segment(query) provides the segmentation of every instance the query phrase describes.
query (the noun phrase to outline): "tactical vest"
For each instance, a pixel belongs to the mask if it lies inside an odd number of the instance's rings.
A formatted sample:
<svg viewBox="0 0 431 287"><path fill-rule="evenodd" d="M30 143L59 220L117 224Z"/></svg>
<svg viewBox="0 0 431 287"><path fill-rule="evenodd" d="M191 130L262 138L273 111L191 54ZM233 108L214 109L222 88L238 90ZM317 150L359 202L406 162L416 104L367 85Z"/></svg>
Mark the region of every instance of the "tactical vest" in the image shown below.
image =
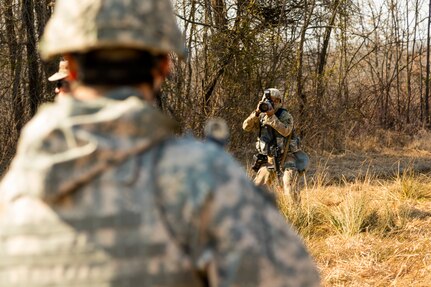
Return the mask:
<svg viewBox="0 0 431 287"><path fill-rule="evenodd" d="M260 125L259 134L257 142L256 147L259 153L270 156L273 156L273 150L277 145L281 150L282 153L285 145L286 138L278 132L273 128L267 125L263 124L263 117L259 118ZM283 108L279 108L275 114L278 119L281 116L283 112L287 112L287 110Z"/></svg>

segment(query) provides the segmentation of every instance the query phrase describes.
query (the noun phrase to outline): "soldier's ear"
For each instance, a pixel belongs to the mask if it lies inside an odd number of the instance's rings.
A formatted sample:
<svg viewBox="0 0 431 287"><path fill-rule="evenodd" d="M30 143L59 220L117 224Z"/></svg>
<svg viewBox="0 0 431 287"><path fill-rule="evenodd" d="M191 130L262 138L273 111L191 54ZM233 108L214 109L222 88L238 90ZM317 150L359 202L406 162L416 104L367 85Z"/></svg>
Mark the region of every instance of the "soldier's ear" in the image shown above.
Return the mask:
<svg viewBox="0 0 431 287"><path fill-rule="evenodd" d="M168 54L167 54L163 56L160 62L159 68L160 72L161 75L165 78L170 74L171 70L171 66L172 64L171 59Z"/></svg>
<svg viewBox="0 0 431 287"><path fill-rule="evenodd" d="M154 78L153 86L155 90L159 90L163 82L167 77L170 73L171 69L171 60L168 54L160 56L157 66L155 66L152 70L152 74Z"/></svg>
<svg viewBox="0 0 431 287"><path fill-rule="evenodd" d="M77 63L73 57L69 54L65 54L67 55L64 55L65 60L69 61L68 62L69 72L68 80L72 82L72 81L76 81L78 78L78 74Z"/></svg>

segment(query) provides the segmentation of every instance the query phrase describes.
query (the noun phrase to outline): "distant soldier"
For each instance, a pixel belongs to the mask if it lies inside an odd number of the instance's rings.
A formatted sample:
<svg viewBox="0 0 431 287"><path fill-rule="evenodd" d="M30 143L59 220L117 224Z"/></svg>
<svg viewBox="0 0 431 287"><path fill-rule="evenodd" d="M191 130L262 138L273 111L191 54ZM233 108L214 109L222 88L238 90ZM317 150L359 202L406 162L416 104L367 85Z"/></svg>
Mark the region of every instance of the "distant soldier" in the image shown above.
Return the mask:
<svg viewBox="0 0 431 287"><path fill-rule="evenodd" d="M20 140L17 154L1 185L0 194L0 285L9 287L20 286L297 286L318 286L319 280L316 268L301 241L288 226L273 204L250 182L242 168L218 144L198 142L190 137L178 138L174 136L175 123L154 107L155 98L170 68L169 53L173 51L184 58L183 42L169 0L100 0L84 1L58 0L40 43L41 56L46 60L63 54L69 62L70 74L74 83L70 98L44 106L26 127Z"/></svg>
<svg viewBox="0 0 431 287"><path fill-rule="evenodd" d="M56 82L55 94L60 97L65 95L69 93L70 91L70 85L68 80L69 72L68 65L68 61L60 61L59 64L59 70L47 79L52 82Z"/></svg>
<svg viewBox="0 0 431 287"><path fill-rule="evenodd" d="M298 174L304 171L308 163L308 156L299 149L299 141L294 132L294 127L293 118L289 112L283 108L281 93L278 89L272 88L266 89L263 96L256 108L243 123L243 129L246 131L258 131L258 136L256 146L258 153L255 157L253 168L257 173L253 181L258 185L265 185L269 186L277 179L282 181L283 189L285 195L290 195L295 202L300 202L300 196L299 189L296 183L298 178Z"/></svg>

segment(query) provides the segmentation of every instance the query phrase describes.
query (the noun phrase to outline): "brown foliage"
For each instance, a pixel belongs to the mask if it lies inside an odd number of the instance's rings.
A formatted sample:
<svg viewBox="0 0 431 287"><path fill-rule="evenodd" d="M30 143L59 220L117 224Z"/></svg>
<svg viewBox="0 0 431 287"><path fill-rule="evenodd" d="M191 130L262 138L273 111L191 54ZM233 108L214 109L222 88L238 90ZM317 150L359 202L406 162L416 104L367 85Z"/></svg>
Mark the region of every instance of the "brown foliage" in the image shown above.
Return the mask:
<svg viewBox="0 0 431 287"><path fill-rule="evenodd" d="M412 136L427 124L425 89L426 50L422 41L424 31L420 21L421 17L420 2L411 3L409 9L413 13L402 13L407 1L391 1L392 5L383 5L384 11L372 6L357 6L351 1L334 1L310 0L306 1L176 0L175 4L180 25L185 32L189 58L184 62L174 58L172 74L163 88L162 107L182 124L184 131L191 131L200 138L204 123L210 117L225 117L231 130L230 151L243 160L253 152L254 135L242 132L241 123L255 107L265 88L276 87L284 93L286 107L293 115L306 150L343 152L352 139L376 134L383 129ZM5 0L0 12L0 40L1 105L0 172L8 165L22 127L32 116L41 103L53 99L52 87L45 79L56 70L57 61L42 64L36 50L36 44L52 9L47 0L40 1L28 0L23 1ZM407 15L412 25L403 28Z"/></svg>

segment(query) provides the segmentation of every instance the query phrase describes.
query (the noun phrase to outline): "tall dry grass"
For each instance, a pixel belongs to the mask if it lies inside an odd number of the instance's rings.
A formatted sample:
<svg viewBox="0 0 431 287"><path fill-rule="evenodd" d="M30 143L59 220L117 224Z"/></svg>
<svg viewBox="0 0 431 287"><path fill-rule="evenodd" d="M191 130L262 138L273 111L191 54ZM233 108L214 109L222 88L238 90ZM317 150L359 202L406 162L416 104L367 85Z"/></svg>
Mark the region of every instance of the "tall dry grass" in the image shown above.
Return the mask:
<svg viewBox="0 0 431 287"><path fill-rule="evenodd" d="M424 130L407 135L401 135L395 132L382 131L365 138L350 138L347 142L347 149L342 153L333 153L313 154L312 170L303 182L300 204L294 203L289 196L278 195L277 201L280 211L303 238L320 271L323 286L424 286L431 286L431 199L431 132Z"/></svg>
<svg viewBox="0 0 431 287"><path fill-rule="evenodd" d="M305 183L302 191L301 204L296 204L288 197L282 195L278 196L278 204L281 212L303 238L316 261L320 269L324 286L430 286L431 278L431 264L431 241L427 238L431 237L431 177L416 174L410 169L401 170L392 179L380 180L368 172L358 180L351 182L345 181L338 185L330 185L326 180L325 169L323 165L316 174Z"/></svg>

